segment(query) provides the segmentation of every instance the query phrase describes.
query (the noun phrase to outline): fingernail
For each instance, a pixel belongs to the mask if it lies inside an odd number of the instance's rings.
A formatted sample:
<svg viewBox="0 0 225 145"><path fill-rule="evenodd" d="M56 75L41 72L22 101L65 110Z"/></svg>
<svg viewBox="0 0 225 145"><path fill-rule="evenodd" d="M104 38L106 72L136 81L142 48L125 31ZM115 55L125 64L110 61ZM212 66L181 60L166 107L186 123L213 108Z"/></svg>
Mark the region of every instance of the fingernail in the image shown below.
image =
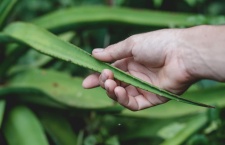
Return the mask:
<svg viewBox="0 0 225 145"><path fill-rule="evenodd" d="M97 53L102 52L105 50L101 48L97 48L93 50L93 53Z"/></svg>
<svg viewBox="0 0 225 145"><path fill-rule="evenodd" d="M104 73L102 74L102 78L101 78L104 83L107 79L109 77Z"/></svg>

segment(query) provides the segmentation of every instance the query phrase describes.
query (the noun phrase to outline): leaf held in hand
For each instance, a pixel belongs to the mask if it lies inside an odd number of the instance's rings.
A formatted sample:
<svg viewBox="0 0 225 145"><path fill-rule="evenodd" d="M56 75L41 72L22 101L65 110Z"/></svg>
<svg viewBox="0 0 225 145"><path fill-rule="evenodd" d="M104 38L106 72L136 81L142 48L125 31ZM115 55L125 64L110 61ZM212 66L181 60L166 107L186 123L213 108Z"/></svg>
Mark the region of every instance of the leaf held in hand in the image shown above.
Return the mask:
<svg viewBox="0 0 225 145"><path fill-rule="evenodd" d="M71 44L67 42L61 40L56 36L46 30L32 24L25 23L21 22L17 22L10 25L4 29L4 33L8 36L16 40L28 45L41 52L48 55L70 62L95 71L100 72L104 69L110 69L114 74L115 78L124 82L132 85L139 88L170 99L203 107L213 108L215 107L204 104L185 99L178 96L165 90L159 88L126 73L108 64L95 59L88 53L84 51L78 47Z"/></svg>

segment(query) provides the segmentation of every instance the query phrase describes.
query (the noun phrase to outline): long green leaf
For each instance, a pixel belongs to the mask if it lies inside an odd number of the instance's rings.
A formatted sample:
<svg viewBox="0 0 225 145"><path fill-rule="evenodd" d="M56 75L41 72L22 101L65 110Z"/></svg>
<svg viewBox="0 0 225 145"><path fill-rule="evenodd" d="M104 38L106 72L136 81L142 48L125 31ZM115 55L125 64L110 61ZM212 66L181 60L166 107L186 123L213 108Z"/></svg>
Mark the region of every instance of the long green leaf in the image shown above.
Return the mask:
<svg viewBox="0 0 225 145"><path fill-rule="evenodd" d="M99 61L94 58L88 53L77 47L67 42L60 40L59 38L45 30L32 24L18 22L8 26L4 29L4 33L10 37L28 45L45 54L53 56L63 60L69 62L88 68L98 72L100 72L104 69L110 69L114 74L115 78L122 81L142 89L165 97L174 100L195 105L212 108L214 107L207 105L188 100L180 97L165 90L163 90L152 85L128 74L106 63Z"/></svg>
<svg viewBox="0 0 225 145"><path fill-rule="evenodd" d="M51 13L49 13L33 20L31 22L37 25L50 30L51 31L58 33L73 29L85 29L95 27L93 28L112 25L118 25L122 26L123 25L131 27L132 26L144 28L161 27L188 27L203 24L224 24L224 16L214 16L200 15L187 13L169 12L150 10L136 9L116 7L96 6L81 6L77 7L72 7L70 8L57 10Z"/></svg>
<svg viewBox="0 0 225 145"><path fill-rule="evenodd" d="M3 24L5 21L5 20L12 9L16 4L18 1L19 0L3 0L0 4L0 28L1 28Z"/></svg>
<svg viewBox="0 0 225 145"><path fill-rule="evenodd" d="M36 88L24 87L24 88L19 86L13 87L9 86L11 85L6 85L8 86L2 87L0 89L0 98L10 97L14 97L13 100L16 96L17 99L20 99L20 101L28 103L41 105L50 107L64 109L68 108L68 107L60 102L53 99L44 93L40 90L34 89Z"/></svg>
<svg viewBox="0 0 225 145"><path fill-rule="evenodd" d="M82 78L74 78L66 74L65 74L51 70L42 70L34 69L30 70L18 73L18 74L8 80L8 84L6 85L5 89L0 90L0 96L6 95L13 92L13 88L17 88L17 90L14 89L14 94L22 94L22 97L29 95L24 99L34 100L33 95L36 94L41 98L43 98L43 94L25 92L33 89L38 90L42 92L48 96L48 97L52 99L52 104L54 100L66 106L75 108L88 109L100 109L104 110L116 108L115 110L121 111L122 107L118 108L118 107L114 102L109 99L101 88L98 88L86 90L81 86L82 82Z"/></svg>
<svg viewBox="0 0 225 145"><path fill-rule="evenodd" d="M55 32L60 32L74 28L84 28L116 24L133 26L150 27L155 26L159 27L180 26L192 26L196 23L189 20L190 16L194 16L192 14L176 13L171 13L159 11L145 10L138 10L126 8L113 8L101 6L85 6L81 7L75 7L56 11L52 13L43 16L32 21L32 23L51 30Z"/></svg>
<svg viewBox="0 0 225 145"><path fill-rule="evenodd" d="M175 117L184 116L197 113L203 112L207 111L207 108L199 107L198 108L192 107L187 106L189 105L184 105L180 103L176 103L175 101L170 101L166 104L168 105L159 105L150 109L146 109L141 111L135 112L133 112L129 110L124 110L121 115L136 117L158 118L163 118L165 119L169 117ZM194 99L199 102L204 102L206 103L215 105L219 107L225 107L225 86L223 85L221 86L216 86L211 88L207 88L198 90L188 91L184 94L183 93L183 97L190 99Z"/></svg>
<svg viewBox="0 0 225 145"><path fill-rule="evenodd" d="M43 129L39 121L32 111L27 108L23 106L19 106L14 108L9 112L9 116L7 118L3 127L3 131L7 141L9 145L48 145L48 142Z"/></svg>

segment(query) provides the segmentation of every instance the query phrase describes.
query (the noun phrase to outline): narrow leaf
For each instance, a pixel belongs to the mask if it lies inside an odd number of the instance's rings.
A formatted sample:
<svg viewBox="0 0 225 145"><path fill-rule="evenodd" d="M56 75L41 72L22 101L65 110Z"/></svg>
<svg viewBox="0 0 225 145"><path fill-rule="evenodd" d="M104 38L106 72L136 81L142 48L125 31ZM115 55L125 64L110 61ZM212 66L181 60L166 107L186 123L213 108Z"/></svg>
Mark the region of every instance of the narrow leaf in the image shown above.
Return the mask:
<svg viewBox="0 0 225 145"><path fill-rule="evenodd" d="M167 98L178 101L195 105L212 108L214 107L207 105L188 100L180 97L165 90L159 88L126 73L108 64L95 59L88 53L84 51L78 47L71 44L67 42L61 40L56 36L45 30L32 24L18 22L10 25L4 29L4 33L13 38L32 47L37 50L45 54L53 56L63 60L69 62L88 68L101 73L103 69L110 69L114 74L115 78L129 84L142 89Z"/></svg>
<svg viewBox="0 0 225 145"><path fill-rule="evenodd" d="M150 109L146 109L138 112L134 112L129 110L124 110L121 115L137 117L158 118L165 119L169 117L176 117L189 115L191 114L202 113L208 110L206 109L208 108L198 107L199 108L193 107L189 107L188 105L184 105L181 103L177 103L174 101L171 101L167 102L167 105L159 105ZM223 85L221 86L214 86L216 87L202 89L189 91L189 90L183 94L183 97L190 99L194 99L199 102L204 102L208 104L213 104L219 107L225 107L225 86Z"/></svg>
<svg viewBox="0 0 225 145"><path fill-rule="evenodd" d="M32 111L27 108L23 106L19 106L14 108L10 111L8 116L3 127L3 132L9 145L48 145L48 142L43 129L39 121Z"/></svg>
<svg viewBox="0 0 225 145"><path fill-rule="evenodd" d="M0 28L1 28L3 24L5 21L5 20L12 9L16 4L18 1L19 0L3 0L2 2L1 0L0 7Z"/></svg>
<svg viewBox="0 0 225 145"><path fill-rule="evenodd" d="M96 28L97 27L117 25L131 26L139 27L144 28L151 28L155 26L164 28L167 27L188 27L203 24L224 24L225 16L214 16L200 15L188 13L169 12L150 10L136 9L116 7L96 6L82 6L78 7L69 7L71 8L57 10L51 13L49 13L38 18L36 18L31 22L37 25L56 33L64 32L68 30L75 29L86 29L92 27ZM162 1L158 0L156 1Z"/></svg>
<svg viewBox="0 0 225 145"><path fill-rule="evenodd" d="M189 17L194 15L193 14L177 13L148 10L138 10L126 8L121 8L115 7L113 8L101 6L84 6L82 7L74 7L66 9L56 11L49 14L43 16L32 21L32 23L51 30L55 32L60 32L74 28L86 28L94 26L94 27L99 26L116 24L134 26L147 27L158 26L156 27L183 26L194 26L194 21L189 21Z"/></svg>
<svg viewBox="0 0 225 145"><path fill-rule="evenodd" d="M0 100L0 127L1 129L1 125L2 123L5 110L5 100Z"/></svg>

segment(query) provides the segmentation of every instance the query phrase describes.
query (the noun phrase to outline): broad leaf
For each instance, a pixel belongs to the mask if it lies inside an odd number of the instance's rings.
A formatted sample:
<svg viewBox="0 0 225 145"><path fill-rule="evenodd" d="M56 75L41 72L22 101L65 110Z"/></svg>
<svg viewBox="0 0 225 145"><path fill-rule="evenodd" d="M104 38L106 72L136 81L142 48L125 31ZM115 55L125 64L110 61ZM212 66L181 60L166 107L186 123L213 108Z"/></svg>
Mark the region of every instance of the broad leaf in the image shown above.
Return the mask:
<svg viewBox="0 0 225 145"><path fill-rule="evenodd" d="M41 52L63 60L69 62L88 68L101 73L103 69L110 69L114 74L115 78L129 84L142 89L165 97L171 99L182 102L200 106L213 108L211 106L200 103L194 102L180 97L165 90L159 88L126 73L108 64L95 59L90 54L75 46L67 42L61 40L57 37L49 32L41 28L34 25L20 22L18 22L8 26L8 27L4 29L4 33L10 37L21 42L26 44L32 47Z"/></svg>
<svg viewBox="0 0 225 145"><path fill-rule="evenodd" d="M34 104L37 104L50 107L64 109L68 109L68 106L57 101L51 97L44 93L40 90L36 88L24 87L17 86L13 87L13 85L11 88L10 84L6 85L8 86L0 87L0 98L10 97L13 99L17 98L18 99L23 102Z"/></svg>
<svg viewBox="0 0 225 145"><path fill-rule="evenodd" d="M31 110L23 106L19 106L14 108L9 112L9 114L5 122L3 129L4 134L9 145L48 145L48 142L43 129L39 121L36 116L35 116Z"/></svg>
<svg viewBox="0 0 225 145"><path fill-rule="evenodd" d="M41 70L35 69L32 70L21 72L16 75L10 79L6 87L2 91L0 88L0 95L5 95L11 91L12 93L14 87L18 90L14 89L14 90L18 95L20 90L22 95L23 93L27 94L30 93L25 91L37 90L42 92L52 99L66 106L87 109L95 109L118 108L119 111L123 107L116 107L114 102L109 99L101 88L97 88L88 90L86 90L81 86L82 82L82 78L75 78L71 77L66 74L61 73L51 70L52 71L46 70ZM43 94L32 93L25 99L29 99L28 97L32 100L34 99L33 96L35 94L43 98ZM5 89L8 88L8 91Z"/></svg>

